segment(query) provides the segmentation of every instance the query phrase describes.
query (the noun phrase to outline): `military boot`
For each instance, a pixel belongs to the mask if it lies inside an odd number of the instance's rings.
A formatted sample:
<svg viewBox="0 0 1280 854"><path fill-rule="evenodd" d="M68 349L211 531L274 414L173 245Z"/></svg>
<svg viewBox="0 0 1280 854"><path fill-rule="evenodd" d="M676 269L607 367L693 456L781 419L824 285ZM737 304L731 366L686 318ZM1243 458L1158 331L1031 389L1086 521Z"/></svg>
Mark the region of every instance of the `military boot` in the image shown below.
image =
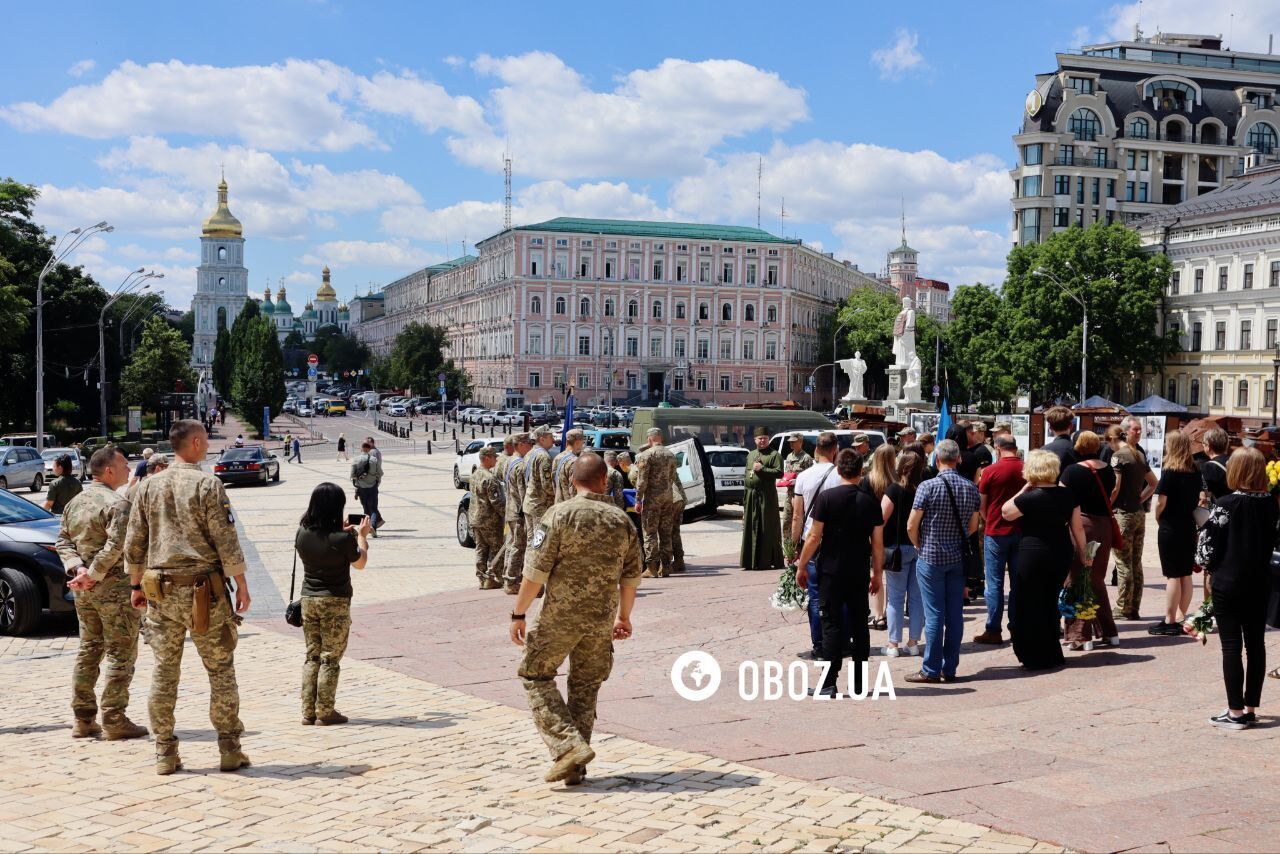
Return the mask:
<svg viewBox="0 0 1280 854"><path fill-rule="evenodd" d="M114 712L103 716L103 730L108 741L142 738L148 735L148 729L133 722L122 712Z"/></svg>
<svg viewBox="0 0 1280 854"><path fill-rule="evenodd" d="M156 761L155 770L158 775L171 775L182 768L182 763L178 754L177 743L166 745L157 745Z"/></svg>
<svg viewBox="0 0 1280 854"><path fill-rule="evenodd" d="M94 717L83 718L77 717L73 725L72 737L78 739L95 737L101 733L102 729L96 721Z"/></svg>
<svg viewBox="0 0 1280 854"><path fill-rule="evenodd" d="M576 765L564 779L565 786L569 787L581 785L586 779L586 765Z"/></svg>
<svg viewBox="0 0 1280 854"><path fill-rule="evenodd" d="M218 744L221 756L220 763L220 770L224 772L235 771L242 767L247 767L251 764L249 758L240 750L240 743L238 738L218 738Z"/></svg>
<svg viewBox="0 0 1280 854"><path fill-rule="evenodd" d="M575 748L571 748L559 757L544 777L545 782L555 782L566 779L574 773L577 766L585 766L595 758L595 753L588 745L583 744Z"/></svg>

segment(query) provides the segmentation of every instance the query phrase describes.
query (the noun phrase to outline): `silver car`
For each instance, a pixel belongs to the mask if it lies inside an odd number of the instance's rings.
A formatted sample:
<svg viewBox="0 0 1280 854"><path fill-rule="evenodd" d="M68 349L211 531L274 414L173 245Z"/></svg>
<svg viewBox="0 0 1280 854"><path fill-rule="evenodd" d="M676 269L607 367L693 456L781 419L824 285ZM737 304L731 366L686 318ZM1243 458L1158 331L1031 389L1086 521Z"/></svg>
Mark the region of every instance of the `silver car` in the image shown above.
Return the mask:
<svg viewBox="0 0 1280 854"><path fill-rule="evenodd" d="M72 461L72 475L83 482L88 479L86 463L75 448L47 448L42 453L45 470L45 479L50 482L56 477L54 470L54 462L60 457L64 455L70 456Z"/></svg>
<svg viewBox="0 0 1280 854"><path fill-rule="evenodd" d="M15 489L23 486L28 487L33 493L42 490L45 480L45 464L43 458L32 446L0 446L0 489Z"/></svg>

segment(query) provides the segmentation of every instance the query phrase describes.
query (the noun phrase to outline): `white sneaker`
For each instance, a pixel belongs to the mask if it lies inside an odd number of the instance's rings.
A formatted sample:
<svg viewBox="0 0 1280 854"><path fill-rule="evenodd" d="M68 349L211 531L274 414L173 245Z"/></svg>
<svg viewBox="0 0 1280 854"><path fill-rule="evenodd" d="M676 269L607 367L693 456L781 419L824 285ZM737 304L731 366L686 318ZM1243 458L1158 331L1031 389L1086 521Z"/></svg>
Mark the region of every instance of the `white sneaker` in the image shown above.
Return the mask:
<svg viewBox="0 0 1280 854"><path fill-rule="evenodd" d="M1120 645L1120 639L1118 636L1106 638L1106 641L1110 646L1117 647Z"/></svg>
<svg viewBox="0 0 1280 854"><path fill-rule="evenodd" d="M899 647L886 646L882 648L882 653L887 657L894 658L898 657L903 653Z"/></svg>
<svg viewBox="0 0 1280 854"><path fill-rule="evenodd" d="M1094 645L1092 641L1086 641L1083 645L1083 650L1087 652L1094 650Z"/></svg>
<svg viewBox="0 0 1280 854"><path fill-rule="evenodd" d="M904 655L909 656L921 656L921 647L917 644L910 644L905 647L901 648Z"/></svg>

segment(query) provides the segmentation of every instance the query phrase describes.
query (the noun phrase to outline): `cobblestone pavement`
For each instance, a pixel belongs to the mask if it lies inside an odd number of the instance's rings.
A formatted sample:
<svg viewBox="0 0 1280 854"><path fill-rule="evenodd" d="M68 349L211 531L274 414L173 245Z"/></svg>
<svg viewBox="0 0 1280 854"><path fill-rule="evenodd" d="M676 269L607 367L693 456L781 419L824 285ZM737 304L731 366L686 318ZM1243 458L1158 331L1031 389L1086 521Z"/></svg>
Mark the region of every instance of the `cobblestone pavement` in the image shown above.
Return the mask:
<svg viewBox="0 0 1280 854"><path fill-rule="evenodd" d="M73 740L69 737L68 684L76 644L53 628L42 638L8 643L0 654L0 678L7 687L0 697L0 848L9 851L161 850L332 851L360 850L737 851L1053 851L1057 848L859 794L803 781L703 754L655 746L601 733L589 782L574 790L538 782L549 761L526 712L353 660L343 668L339 704L352 723L338 728L301 727L295 686L302 650L300 634L281 635L250 623L242 635L238 663L250 769L234 774L218 773L216 745L204 719L209 689L193 649L186 652L178 716L184 771L165 779L152 774L150 743ZM132 713L143 719L152 658L144 646L134 687Z"/></svg>

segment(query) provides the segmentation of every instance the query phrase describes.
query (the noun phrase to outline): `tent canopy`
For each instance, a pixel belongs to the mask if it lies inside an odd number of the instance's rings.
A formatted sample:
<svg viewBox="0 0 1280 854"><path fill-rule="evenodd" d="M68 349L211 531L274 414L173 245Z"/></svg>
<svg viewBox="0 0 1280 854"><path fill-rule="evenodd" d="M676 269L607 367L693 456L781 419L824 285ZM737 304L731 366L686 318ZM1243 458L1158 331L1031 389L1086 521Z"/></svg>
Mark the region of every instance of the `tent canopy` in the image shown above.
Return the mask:
<svg viewBox="0 0 1280 854"><path fill-rule="evenodd" d="M1168 400L1158 395L1151 395L1143 400L1128 407L1129 412L1135 414L1179 414L1189 412L1186 407Z"/></svg>
<svg viewBox="0 0 1280 854"><path fill-rule="evenodd" d="M1119 410L1124 408L1119 405L1099 395L1091 395L1082 402L1072 407L1074 409L1099 409L1106 408Z"/></svg>

